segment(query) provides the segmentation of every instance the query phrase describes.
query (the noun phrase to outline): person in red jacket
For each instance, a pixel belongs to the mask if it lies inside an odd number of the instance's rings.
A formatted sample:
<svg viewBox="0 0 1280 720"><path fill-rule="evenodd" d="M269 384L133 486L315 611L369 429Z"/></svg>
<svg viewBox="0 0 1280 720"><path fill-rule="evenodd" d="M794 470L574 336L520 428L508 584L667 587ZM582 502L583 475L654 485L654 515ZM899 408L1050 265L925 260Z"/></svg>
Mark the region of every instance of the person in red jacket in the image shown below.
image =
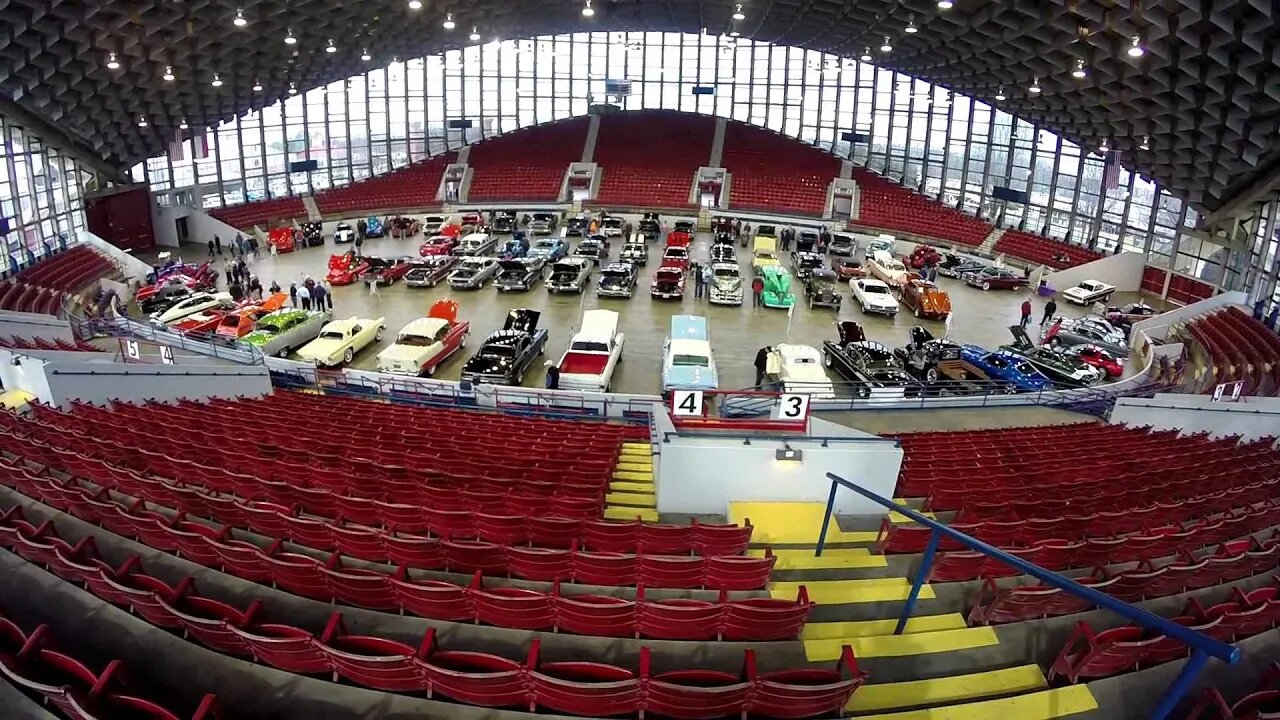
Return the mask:
<svg viewBox="0 0 1280 720"><path fill-rule="evenodd" d="M751 285L753 294L753 307L758 307L762 306L762 295L764 284L762 277L756 276L753 280Z"/></svg>
<svg viewBox="0 0 1280 720"><path fill-rule="evenodd" d="M1021 306L1021 316L1020 325L1024 328L1028 326L1032 313L1032 306L1030 300L1026 298Z"/></svg>

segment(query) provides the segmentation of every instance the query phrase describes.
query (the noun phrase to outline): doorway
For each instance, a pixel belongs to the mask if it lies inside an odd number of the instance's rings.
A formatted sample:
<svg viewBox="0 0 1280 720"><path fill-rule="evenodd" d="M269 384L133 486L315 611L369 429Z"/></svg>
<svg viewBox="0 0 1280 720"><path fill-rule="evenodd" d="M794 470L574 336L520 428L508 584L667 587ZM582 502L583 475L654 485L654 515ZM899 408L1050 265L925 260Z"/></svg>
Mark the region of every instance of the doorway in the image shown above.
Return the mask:
<svg viewBox="0 0 1280 720"><path fill-rule="evenodd" d="M179 245L183 244L189 240L189 229L188 220L186 216L175 219L175 226L176 234Z"/></svg>

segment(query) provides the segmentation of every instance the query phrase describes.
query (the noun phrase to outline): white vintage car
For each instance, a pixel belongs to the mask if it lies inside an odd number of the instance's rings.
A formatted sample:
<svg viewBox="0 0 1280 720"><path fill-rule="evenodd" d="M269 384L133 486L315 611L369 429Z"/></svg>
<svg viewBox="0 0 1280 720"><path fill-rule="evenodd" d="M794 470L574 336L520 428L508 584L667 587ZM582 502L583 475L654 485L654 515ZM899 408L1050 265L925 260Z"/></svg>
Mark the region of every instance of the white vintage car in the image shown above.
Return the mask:
<svg viewBox="0 0 1280 720"><path fill-rule="evenodd" d="M206 310L217 308L226 310L234 307L235 303L231 295L225 292L214 293L204 292L197 292L182 300L166 310L152 315L153 324L168 325L181 321L188 317Z"/></svg>
<svg viewBox="0 0 1280 720"><path fill-rule="evenodd" d="M902 262L896 259L888 252L879 250L870 254L867 264L867 270L875 278L893 287L900 286L906 282L908 274L908 270Z"/></svg>
<svg viewBox="0 0 1280 720"><path fill-rule="evenodd" d="M386 326L385 318L365 319L353 316L344 320L333 321L325 325L316 339L299 349L297 353L302 360L310 360L319 365L331 367L351 362L355 354L368 345L382 338Z"/></svg>
<svg viewBox="0 0 1280 720"><path fill-rule="evenodd" d="M835 397L834 388L824 369L821 353L812 346L793 344L781 344L772 347L766 357L766 375L775 382L781 385L784 392L808 394L815 398L829 399Z"/></svg>
<svg viewBox="0 0 1280 720"><path fill-rule="evenodd" d="M386 373L430 376L442 362L465 345L470 323L457 321L458 304L451 300L440 300L433 304L427 316L412 321L401 330L394 343L377 354L378 369Z"/></svg>
<svg viewBox="0 0 1280 720"><path fill-rule="evenodd" d="M573 337L568 348L558 363L560 373L559 384L561 389L601 392L609 392L611 388L611 377L621 356L625 335L617 331L619 313L609 310L597 309L584 312L580 329Z"/></svg>
<svg viewBox="0 0 1280 720"><path fill-rule="evenodd" d="M600 233L607 238L618 238L622 237L624 228L624 222L622 218L618 217L607 217L601 223Z"/></svg>
<svg viewBox="0 0 1280 720"><path fill-rule="evenodd" d="M855 278L850 281L853 297L858 303L863 312L867 314L881 314L892 316L897 314L899 307L898 301L891 293L888 285L882 281L870 278Z"/></svg>
<svg viewBox="0 0 1280 720"><path fill-rule="evenodd" d="M1107 284L1097 280L1090 279L1081 282L1075 286L1063 291L1063 297L1069 302L1081 305L1089 305L1095 302L1107 302L1116 290L1115 286Z"/></svg>

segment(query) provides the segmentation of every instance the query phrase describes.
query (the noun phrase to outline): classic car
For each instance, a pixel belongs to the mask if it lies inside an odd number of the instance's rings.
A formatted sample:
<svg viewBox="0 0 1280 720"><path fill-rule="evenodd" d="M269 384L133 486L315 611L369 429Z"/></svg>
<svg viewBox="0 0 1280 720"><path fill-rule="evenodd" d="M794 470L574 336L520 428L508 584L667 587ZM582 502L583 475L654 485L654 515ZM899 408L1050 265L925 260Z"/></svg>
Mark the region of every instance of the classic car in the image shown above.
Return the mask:
<svg viewBox="0 0 1280 720"><path fill-rule="evenodd" d="M959 279L966 273L978 272L988 267L986 262L964 258L956 255L946 254L938 266L938 274L947 277Z"/></svg>
<svg viewBox="0 0 1280 720"><path fill-rule="evenodd" d="M509 291L527 291L539 280L543 277L546 263L542 258L533 257L507 260L501 260L497 263L499 268L494 280L494 285L500 292Z"/></svg>
<svg viewBox="0 0 1280 720"><path fill-rule="evenodd" d="M328 311L289 309L281 309L264 316L258 320L253 331L241 338L241 342L257 347L264 355L282 357L287 356L291 350L315 339L319 334L324 325L332 319L332 313Z"/></svg>
<svg viewBox="0 0 1280 720"><path fill-rule="evenodd" d="M511 238L502 243L497 252L498 256L504 259L512 259L523 258L528 254L530 247L526 234L522 231L518 231L513 234Z"/></svg>
<svg viewBox="0 0 1280 720"><path fill-rule="evenodd" d="M532 235L550 235L556 227L558 223L558 217L556 214L544 212L533 213L529 226L529 230Z"/></svg>
<svg viewBox="0 0 1280 720"><path fill-rule="evenodd" d="M333 237L335 244L352 243L356 238L355 229L349 223L343 222L338 224L335 228Z"/></svg>
<svg viewBox="0 0 1280 720"><path fill-rule="evenodd" d="M892 287L897 287L903 284L909 277L908 271L903 263L890 255L887 251L877 250L869 255L866 265L868 273L873 277Z"/></svg>
<svg viewBox="0 0 1280 720"><path fill-rule="evenodd" d="M1063 298L1069 302L1080 305L1089 305L1095 302L1108 302L1116 290L1115 286L1096 280L1089 279L1081 282L1063 292Z"/></svg>
<svg viewBox="0 0 1280 720"><path fill-rule="evenodd" d="M479 231L478 229L483 226L484 222L483 215L479 212L472 211L463 214L460 219L463 226L469 226L473 228L473 231Z"/></svg>
<svg viewBox="0 0 1280 720"><path fill-rule="evenodd" d="M775 225L761 224L756 227L753 237L756 238L762 238L760 237L777 239L778 235L777 227Z"/></svg>
<svg viewBox="0 0 1280 720"><path fill-rule="evenodd" d="M628 242L622 246L619 256L619 261L628 262L638 266L643 266L647 265L649 252L648 245L642 242Z"/></svg>
<svg viewBox="0 0 1280 720"><path fill-rule="evenodd" d="M778 308L787 309L792 307L795 302L795 295L791 288L791 275L781 265L776 266L766 266L762 271L763 286L762 297L762 303L767 308Z"/></svg>
<svg viewBox="0 0 1280 720"><path fill-rule="evenodd" d="M1004 268L987 267L979 271L963 273L962 278L966 284L972 287L978 287L984 290L999 289L1013 289L1024 288L1029 285L1029 279L1023 275Z"/></svg>
<svg viewBox="0 0 1280 720"><path fill-rule="evenodd" d="M319 246L324 245L325 240L321 223L317 222L303 222L301 226L302 240L304 245L308 247Z"/></svg>
<svg viewBox="0 0 1280 720"><path fill-rule="evenodd" d="M963 360L961 356L961 346L945 338L935 338L925 327L915 326L910 330L910 341L908 345L894 350L895 355L906 370L914 376L932 384L942 381L986 380L986 375Z"/></svg>
<svg viewBox="0 0 1280 720"><path fill-rule="evenodd" d="M286 253L294 251L298 238L298 231L292 227L277 227L269 230L267 240L269 247L273 248L276 253Z"/></svg>
<svg viewBox="0 0 1280 720"><path fill-rule="evenodd" d="M171 271L163 274L159 280L148 286L137 289L134 298L145 314L165 309L193 292L200 290L209 290L215 288L217 276L206 263L199 266L185 267L180 271Z"/></svg>
<svg viewBox="0 0 1280 720"><path fill-rule="evenodd" d="M902 304L911 309L915 317L936 320L946 320L951 311L951 305L949 295L934 284L920 279L911 279L900 287Z"/></svg>
<svg viewBox="0 0 1280 720"><path fill-rule="evenodd" d="M235 307L235 303L230 293L220 292L201 292L193 293L164 310L155 312L151 315L151 319L154 324L165 325L176 323L194 314L211 309L228 310Z"/></svg>
<svg viewBox="0 0 1280 720"><path fill-rule="evenodd" d="M804 280L816 269L821 268L824 262L824 256L815 252L800 251L792 254L793 269L797 279Z"/></svg>
<svg viewBox="0 0 1280 720"><path fill-rule="evenodd" d="M537 327L540 315L537 311L520 308L509 312L503 328L492 333L487 337L476 352L464 365L461 375L463 379L476 383L521 385L526 372L536 358L543 354L548 337L548 331Z"/></svg>
<svg viewBox="0 0 1280 720"><path fill-rule="evenodd" d="M1095 345L1079 345L1061 350L1065 353L1073 353L1080 361L1100 369L1109 377L1120 377L1124 371L1124 363L1109 352Z"/></svg>
<svg viewBox="0 0 1280 720"><path fill-rule="evenodd" d="M449 224L447 217L434 215L429 215L424 218L421 228L421 231L424 235L429 236L440 234L444 227Z"/></svg>
<svg viewBox="0 0 1280 720"><path fill-rule="evenodd" d="M919 269L929 266L937 266L941 262L942 258L939 252L933 247L926 245L917 245L912 252L911 255L906 257L904 263L908 268Z"/></svg>
<svg viewBox="0 0 1280 720"><path fill-rule="evenodd" d="M1111 306L1107 308L1105 315L1107 320L1117 327L1125 327L1150 317L1157 315L1161 312L1153 307L1142 302L1133 302L1120 307Z"/></svg>
<svg viewBox="0 0 1280 720"><path fill-rule="evenodd" d="M497 274L499 267L497 258L489 257L464 257L447 277L449 285L455 289L479 289Z"/></svg>
<svg viewBox="0 0 1280 720"><path fill-rule="evenodd" d="M765 236L757 234L754 239L752 249L752 266L753 274L759 275L765 267L775 267L780 265L777 255L777 239L771 236Z"/></svg>
<svg viewBox="0 0 1280 720"><path fill-rule="evenodd" d="M850 280L858 278L866 277L866 272L863 268L861 263L851 257L836 257L832 259L831 267L839 279L844 280Z"/></svg>
<svg viewBox="0 0 1280 720"><path fill-rule="evenodd" d="M664 392L675 390L715 390L718 386L718 376L710 342L707 318L693 315L673 315L670 320L670 333L663 346L662 387Z"/></svg>
<svg viewBox="0 0 1280 720"><path fill-rule="evenodd" d="M622 352L625 336L617 330L619 313L609 310L596 309L584 312L580 328L574 335L566 351L558 363L560 388L570 390L610 392L613 374Z"/></svg>
<svg viewBox="0 0 1280 720"><path fill-rule="evenodd" d="M650 294L653 299L682 299L685 286L685 271L678 266L664 264L655 271L651 284Z"/></svg>
<svg viewBox="0 0 1280 720"><path fill-rule="evenodd" d="M195 289L204 289L216 284L218 274L211 261L206 261L199 264L178 262L171 259L157 270L147 274L147 280L153 284L161 283L167 280L176 278L184 280L188 287Z"/></svg>
<svg viewBox="0 0 1280 720"><path fill-rule="evenodd" d="M319 365L330 367L351 362L355 354L370 344L381 339L385 330L385 318L366 319L353 316L344 320L331 321L324 325L317 338L298 349L297 354L302 360L309 360Z"/></svg>
<svg viewBox="0 0 1280 720"><path fill-rule="evenodd" d="M711 264L718 264L722 263L731 264L737 264L737 255L736 250L733 245L716 244L711 247L709 256Z"/></svg>
<svg viewBox="0 0 1280 720"><path fill-rule="evenodd" d="M766 364L765 375L771 382L781 385L783 392L808 394L814 398L835 398L834 385L824 371L821 353L811 346L794 344L780 344L771 347L766 355Z"/></svg>
<svg viewBox="0 0 1280 720"><path fill-rule="evenodd" d="M410 267L404 276L405 284L411 287L434 287L452 271L459 261L458 256L448 255L434 255L409 262Z"/></svg>
<svg viewBox="0 0 1280 720"><path fill-rule="evenodd" d="M824 268L816 268L805 281L804 286L809 308L822 307L834 308L838 310L841 306L842 298L838 284L838 279L835 273Z"/></svg>
<svg viewBox="0 0 1280 720"><path fill-rule="evenodd" d="M217 337L230 341L235 341L253 332L258 321L262 318L281 309L290 298L285 292L272 294L259 303L253 303L224 313L213 332Z"/></svg>
<svg viewBox="0 0 1280 720"><path fill-rule="evenodd" d="M377 366L379 371L394 374L431 376L442 362L465 345L470 328L469 322L459 322L457 318L458 304L451 300L438 300L429 309L427 317L415 319L402 328L393 343L377 354Z"/></svg>
<svg viewBox="0 0 1280 720"><path fill-rule="evenodd" d="M383 219L376 216L369 216L366 220L365 238L380 238L385 236L386 228Z"/></svg>
<svg viewBox="0 0 1280 720"><path fill-rule="evenodd" d="M689 266L689 250L687 246L669 245L663 251L661 261L661 265L665 266L678 267L683 271L687 271Z"/></svg>
<svg viewBox="0 0 1280 720"><path fill-rule="evenodd" d="M420 256L426 257L452 254L458 243L458 236L435 235L430 237L420 246L419 251Z"/></svg>
<svg viewBox="0 0 1280 720"><path fill-rule="evenodd" d="M368 268L368 262L356 255L354 251L349 251L345 253L332 255L327 263L329 269L326 278L328 282L334 285L347 285L355 283L363 272Z"/></svg>
<svg viewBox="0 0 1280 720"><path fill-rule="evenodd" d="M903 368L895 352L880 343L867 340L863 328L858 323L851 321L836 322L839 336L839 341L825 341L823 345L823 361L825 366L833 370L850 382L857 397L866 398L874 396L890 398L919 397L922 391L921 383Z"/></svg>
<svg viewBox="0 0 1280 720"><path fill-rule="evenodd" d="M1103 318L1095 316L1086 316L1075 319L1057 318L1043 334L1042 343L1057 347L1073 347L1081 345L1095 345L1118 358L1129 358L1129 344L1123 330L1115 327Z"/></svg>
<svg viewBox="0 0 1280 720"><path fill-rule="evenodd" d="M843 233L833 233L828 248L828 253L834 256L845 257L852 257L856 254L857 243L853 236Z"/></svg>
<svg viewBox="0 0 1280 720"><path fill-rule="evenodd" d="M712 280L709 290L708 297L711 304L741 305L743 298L743 285L741 272L737 264L717 263L712 265Z"/></svg>
<svg viewBox="0 0 1280 720"><path fill-rule="evenodd" d="M139 307L144 314L150 315L163 312L179 302L189 297L195 292L182 282L171 278L161 283L144 289L150 291L146 296L138 299Z"/></svg>
<svg viewBox="0 0 1280 720"><path fill-rule="evenodd" d="M512 211L499 210L494 212L491 219L491 231L496 234L506 234L514 232L516 224L516 214Z"/></svg>
<svg viewBox="0 0 1280 720"><path fill-rule="evenodd" d="M551 265L550 272L545 282L548 293L564 292L579 293L583 291L590 280L591 271L593 266L590 260L579 258L565 258Z"/></svg>
<svg viewBox="0 0 1280 720"><path fill-rule="evenodd" d="M579 214L569 219L564 226L564 235L567 237L579 237L583 236L587 233L590 222L589 218L584 214Z"/></svg>
<svg viewBox="0 0 1280 720"><path fill-rule="evenodd" d="M453 251L456 255L465 256L482 256L492 252L496 245L496 239L486 233L474 232L463 237Z"/></svg>
<svg viewBox="0 0 1280 720"><path fill-rule="evenodd" d="M170 329L188 336L209 335L215 333L218 326L229 311L220 307L213 307L189 315L178 321L169 324Z"/></svg>
<svg viewBox="0 0 1280 720"><path fill-rule="evenodd" d="M590 260L594 264L598 264L607 259L610 251L609 241L602 235L596 234L582 239L573 250L571 257Z"/></svg>
<svg viewBox="0 0 1280 720"><path fill-rule="evenodd" d="M544 238L534 241L527 253L527 257L538 257L544 259L548 264L567 257L569 248L568 244L563 238L555 238Z"/></svg>
<svg viewBox="0 0 1280 720"><path fill-rule="evenodd" d="M610 263L602 268L597 285L597 296L604 297L631 298L637 283L637 275L636 266L626 262Z"/></svg>
<svg viewBox="0 0 1280 720"><path fill-rule="evenodd" d="M654 242L662 235L662 227L658 213L645 213L638 226L644 242Z"/></svg>
<svg viewBox="0 0 1280 720"><path fill-rule="evenodd" d="M362 258L366 267L359 277L360 282L366 284L372 281L380 285L392 285L398 280L404 278L411 268L412 258L406 256L402 257L387 257L367 256Z"/></svg>
<svg viewBox="0 0 1280 720"><path fill-rule="evenodd" d="M714 251L717 246L733 247L734 239L732 230L724 231L720 230L716 230L713 235L712 242L712 250Z"/></svg>
<svg viewBox="0 0 1280 720"><path fill-rule="evenodd" d="M1033 366L1043 375L1056 384L1073 387L1083 387L1097 383L1105 377L1105 372L1066 352L1043 346L1036 346L1022 326L1014 325L1009 328L1014 340L1012 344L1001 346L1000 350L1024 357Z"/></svg>
<svg viewBox="0 0 1280 720"><path fill-rule="evenodd" d="M613 216L604 218L600 224L600 233L606 238L619 238L623 236L624 222L622 218Z"/></svg>
<svg viewBox="0 0 1280 720"><path fill-rule="evenodd" d="M864 253L865 257L869 258L873 256L875 252L882 251L892 255L896 244L896 237L886 234L880 234L875 236L865 236L864 249Z"/></svg>
<svg viewBox="0 0 1280 720"><path fill-rule="evenodd" d="M695 231L695 222L688 220L675 221L673 232L688 234L691 238Z"/></svg>
<svg viewBox="0 0 1280 720"><path fill-rule="evenodd" d="M891 293L888 285L879 280L871 278L858 278L850 281L853 299L859 304L860 308L864 314L881 314L893 316L898 312L899 306L898 302Z"/></svg>
<svg viewBox="0 0 1280 720"><path fill-rule="evenodd" d="M389 222L391 238L407 238L417 235L420 230L420 224L417 219L405 216L394 216Z"/></svg>
<svg viewBox="0 0 1280 720"><path fill-rule="evenodd" d="M961 345L961 359L983 372L989 380L1006 390L1021 391L1032 391L1052 389L1052 382L1025 358L1007 351L990 351L975 345Z"/></svg>

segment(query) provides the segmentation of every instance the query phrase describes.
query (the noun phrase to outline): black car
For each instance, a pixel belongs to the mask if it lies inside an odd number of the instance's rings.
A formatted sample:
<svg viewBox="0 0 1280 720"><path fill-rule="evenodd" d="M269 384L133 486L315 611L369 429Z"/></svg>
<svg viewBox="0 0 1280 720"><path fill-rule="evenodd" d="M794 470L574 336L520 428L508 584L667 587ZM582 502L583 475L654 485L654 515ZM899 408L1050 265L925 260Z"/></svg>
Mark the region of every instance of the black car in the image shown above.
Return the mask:
<svg viewBox="0 0 1280 720"><path fill-rule="evenodd" d="M661 227L660 218L657 213L645 213L638 226L644 241L651 242L660 238L661 234Z"/></svg>
<svg viewBox="0 0 1280 720"><path fill-rule="evenodd" d="M1100 382L1107 376L1102 369L1083 362L1078 356L1063 350L1035 345L1023 326L1013 325L1009 329L1015 341L1011 344L1003 346L999 349L1024 357L1037 370L1056 384L1071 387L1083 387Z"/></svg>
<svg viewBox="0 0 1280 720"><path fill-rule="evenodd" d="M821 268L824 263L823 256L814 252L804 251L798 251L793 253L792 258L794 273L798 280L805 280L812 274L815 269Z"/></svg>
<svg viewBox="0 0 1280 720"><path fill-rule="evenodd" d="M586 217L580 215L569 219L565 225L565 236L581 236L585 235L589 224Z"/></svg>
<svg viewBox="0 0 1280 720"><path fill-rule="evenodd" d="M637 282L637 273L635 265L625 262L610 263L603 267L597 285L597 296L604 297L632 298Z"/></svg>
<svg viewBox="0 0 1280 720"><path fill-rule="evenodd" d="M735 247L731 244L715 244L710 249L710 261L712 264L723 263L736 264L738 261Z"/></svg>
<svg viewBox="0 0 1280 720"><path fill-rule="evenodd" d="M804 283L804 287L808 305L810 309L817 307L827 307L839 309L842 303L839 280L835 272L824 268L818 268L813 270Z"/></svg>
<svg viewBox="0 0 1280 720"><path fill-rule="evenodd" d="M823 345L824 364L835 371L851 383L856 397L867 398L874 394L881 397L919 397L923 391L923 384L904 369L894 351L880 343L866 340L865 334L858 322L842 321L837 323L840 338L838 342L826 340Z"/></svg>
<svg viewBox="0 0 1280 720"><path fill-rule="evenodd" d="M494 286L501 292L506 291L528 291L543 275L546 261L542 258L535 257L503 260L498 261L499 268L493 282Z"/></svg>
<svg viewBox="0 0 1280 720"><path fill-rule="evenodd" d="M477 383L516 385L522 384L525 373L536 358L543 354L547 342L548 334L546 330L537 328L540 312L522 308L510 311L503 328L490 334L471 358L466 361L461 373L462 379Z"/></svg>
<svg viewBox="0 0 1280 720"><path fill-rule="evenodd" d="M933 383L945 378L940 366L949 363L961 363L961 346L944 338L936 338L923 326L916 326L911 329L910 342L906 347L895 349L894 353L902 367L917 378Z"/></svg>
<svg viewBox="0 0 1280 720"><path fill-rule="evenodd" d="M508 234L514 231L516 219L515 213L510 211L496 211L492 218L490 231L495 234Z"/></svg>
<svg viewBox="0 0 1280 720"><path fill-rule="evenodd" d="M138 303L143 313L147 315L165 311L188 297L192 294L192 290L180 281L168 282Z"/></svg>
<svg viewBox="0 0 1280 720"><path fill-rule="evenodd" d="M584 258L598 264L608 259L610 252L610 245L609 240L599 233L585 238L579 242L572 252L570 257Z"/></svg>
<svg viewBox="0 0 1280 720"><path fill-rule="evenodd" d="M303 244L308 247L319 246L324 245L325 240L321 224L316 222L305 222L301 224L301 231Z"/></svg>
<svg viewBox="0 0 1280 720"><path fill-rule="evenodd" d="M686 232L691 234L695 234L695 224L693 221L684 220L675 222L673 230L675 232Z"/></svg>
<svg viewBox="0 0 1280 720"><path fill-rule="evenodd" d="M414 260L410 262L410 268L404 277L406 285L412 287L433 287L449 275L461 259L457 256L451 255L437 255Z"/></svg>
<svg viewBox="0 0 1280 720"><path fill-rule="evenodd" d="M937 267L938 273L944 276L958 279L966 272L971 272L978 271L986 267L986 263L967 259L957 255L948 253L943 255Z"/></svg>

